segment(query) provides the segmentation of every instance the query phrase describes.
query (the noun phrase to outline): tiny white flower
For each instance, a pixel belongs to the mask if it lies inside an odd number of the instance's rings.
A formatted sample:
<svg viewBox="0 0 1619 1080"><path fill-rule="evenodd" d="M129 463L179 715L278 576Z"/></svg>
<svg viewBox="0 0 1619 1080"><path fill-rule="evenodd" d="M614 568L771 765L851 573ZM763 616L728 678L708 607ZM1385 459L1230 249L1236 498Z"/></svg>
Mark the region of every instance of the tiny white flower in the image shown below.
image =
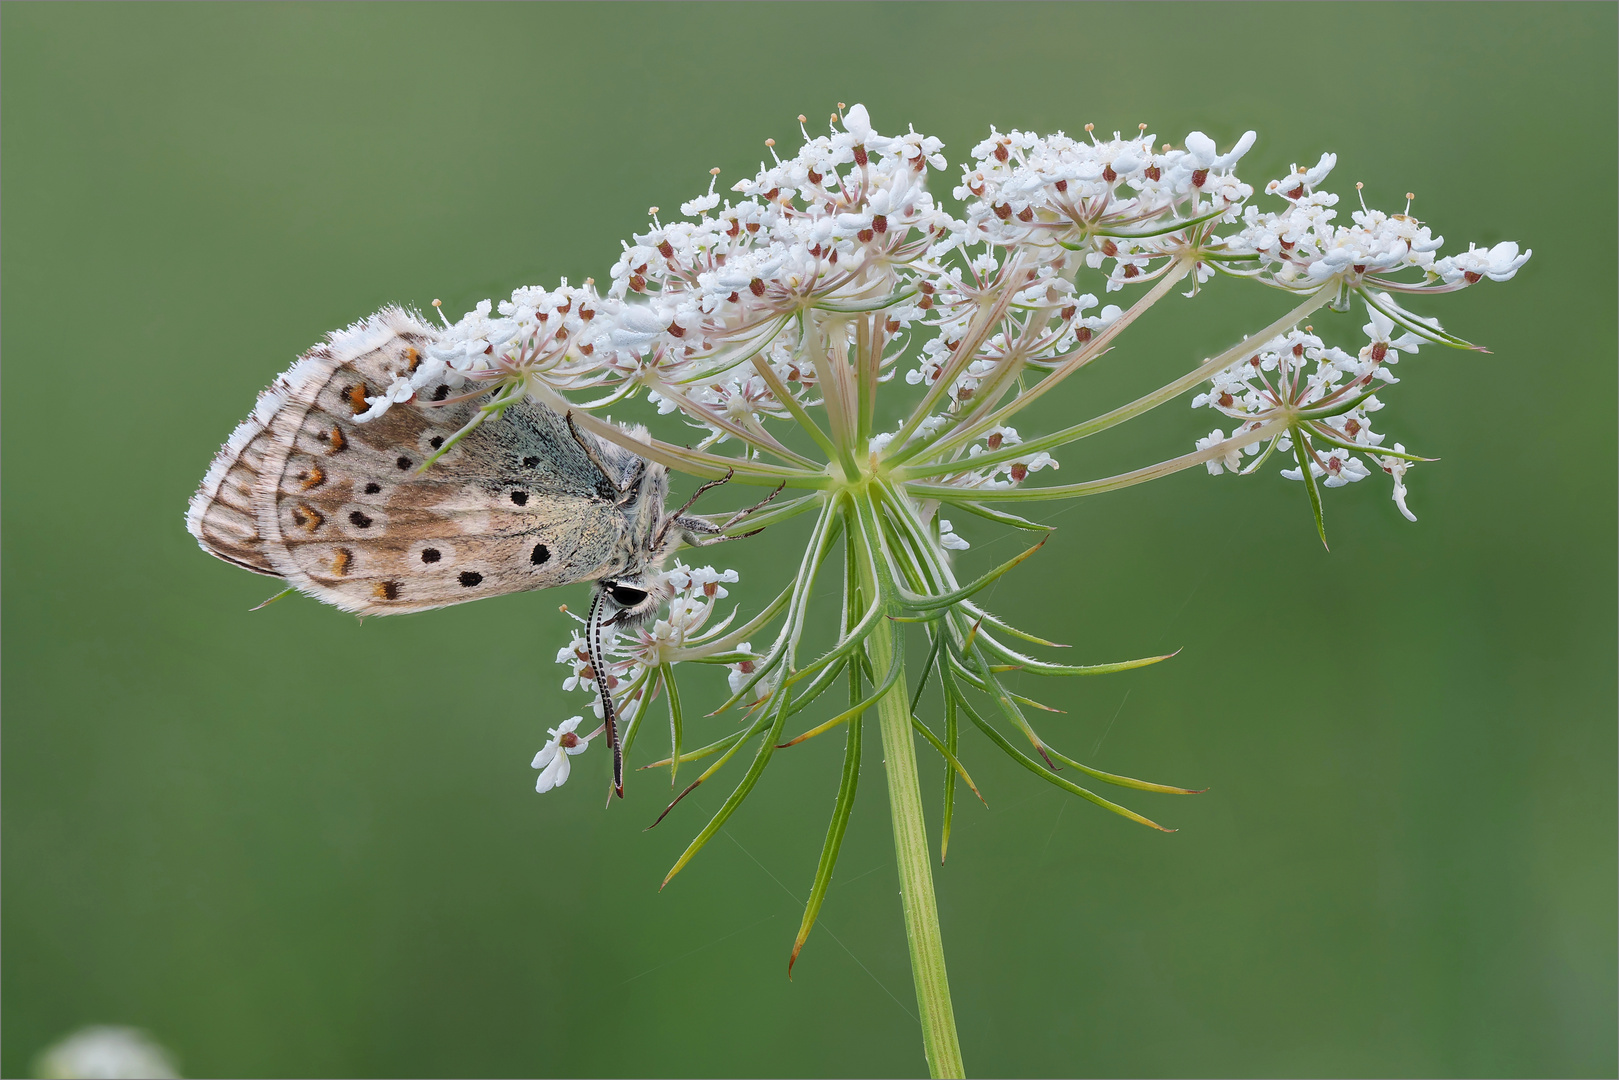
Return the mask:
<svg viewBox="0 0 1619 1080"><path fill-rule="evenodd" d="M941 546L950 550L965 550L970 548L970 543L955 533L951 521L941 518L939 522L940 534L939 541Z"/></svg>
<svg viewBox="0 0 1619 1080"><path fill-rule="evenodd" d="M1417 521L1417 517L1408 507L1406 500L1408 492L1404 477L1412 463L1397 457L1381 457L1377 460L1384 470L1390 474L1394 482L1392 497L1402 515L1408 520L1413 522ZM1394 451L1401 453L1406 452L1402 443L1395 443Z"/></svg>
<svg viewBox="0 0 1619 1080"><path fill-rule="evenodd" d="M352 419L357 423L363 423L383 415L391 405L410 401L415 395L416 389L408 377L401 376L395 378L388 388L381 395L365 398L370 407Z"/></svg>
<svg viewBox="0 0 1619 1080"><path fill-rule="evenodd" d="M536 792L544 793L561 786L567 781L570 773L570 758L584 752L588 748L589 736L581 737L574 733L584 718L575 715L548 732L552 737L534 757L530 767L541 770L536 785Z"/></svg>
<svg viewBox="0 0 1619 1080"><path fill-rule="evenodd" d="M1213 458L1205 462L1209 474L1217 476L1226 471L1237 473L1240 468L1240 451L1232 450L1219 457ZM1226 437L1222 428L1211 431L1209 436L1197 440L1196 449L1202 451L1225 441Z"/></svg>

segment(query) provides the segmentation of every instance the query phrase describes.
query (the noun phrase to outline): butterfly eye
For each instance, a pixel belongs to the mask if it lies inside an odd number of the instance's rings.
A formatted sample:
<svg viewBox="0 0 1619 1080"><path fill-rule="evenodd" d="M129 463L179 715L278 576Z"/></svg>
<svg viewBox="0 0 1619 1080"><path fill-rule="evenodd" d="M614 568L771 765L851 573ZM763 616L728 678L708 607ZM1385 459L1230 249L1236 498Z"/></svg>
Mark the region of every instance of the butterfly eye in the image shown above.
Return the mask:
<svg viewBox="0 0 1619 1080"><path fill-rule="evenodd" d="M609 593L613 601L621 607L632 608L644 602L648 596L647 591L626 585L616 584L610 587Z"/></svg>

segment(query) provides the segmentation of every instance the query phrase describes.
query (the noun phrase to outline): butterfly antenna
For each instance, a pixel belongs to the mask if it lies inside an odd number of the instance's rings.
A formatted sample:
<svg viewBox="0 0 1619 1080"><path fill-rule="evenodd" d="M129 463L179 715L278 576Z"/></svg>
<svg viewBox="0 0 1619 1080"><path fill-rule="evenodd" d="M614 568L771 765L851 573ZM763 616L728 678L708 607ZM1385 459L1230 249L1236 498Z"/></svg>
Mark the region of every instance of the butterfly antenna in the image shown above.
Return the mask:
<svg viewBox="0 0 1619 1080"><path fill-rule="evenodd" d="M599 698L602 703L605 730L612 747L614 792L619 798L623 798L623 756L618 734L613 701L609 685L604 653L601 642L602 616L606 592L598 587L586 621L586 640L587 652L597 685Z"/></svg>

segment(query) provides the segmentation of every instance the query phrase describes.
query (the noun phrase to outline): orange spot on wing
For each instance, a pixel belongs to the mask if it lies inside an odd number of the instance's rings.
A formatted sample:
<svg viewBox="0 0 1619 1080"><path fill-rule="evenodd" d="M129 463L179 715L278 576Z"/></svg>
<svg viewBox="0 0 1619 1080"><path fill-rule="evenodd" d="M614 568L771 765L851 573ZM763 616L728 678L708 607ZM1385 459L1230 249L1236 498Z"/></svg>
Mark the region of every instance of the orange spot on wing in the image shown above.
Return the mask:
<svg viewBox="0 0 1619 1080"><path fill-rule="evenodd" d="M391 600L397 599L400 591L400 583L395 581L384 581L376 584L374 588L374 594L378 599Z"/></svg>
<svg viewBox="0 0 1619 1080"><path fill-rule="evenodd" d="M413 347L407 346L404 354L408 364L407 371L414 374L420 363L421 357L419 352Z"/></svg>
<svg viewBox="0 0 1619 1080"><path fill-rule="evenodd" d="M307 469L298 473L297 478L300 482L301 488L306 491L318 486L324 482L325 476L322 470L317 466L312 465Z"/></svg>
<svg viewBox="0 0 1619 1080"><path fill-rule="evenodd" d="M328 437L330 444L329 453L334 454L342 450L346 447L346 439L340 428L334 427L330 432Z"/></svg>
<svg viewBox="0 0 1619 1080"><path fill-rule="evenodd" d="M354 556L352 550L345 548L338 548L333 556L331 568L334 575L339 576L345 576L353 565Z"/></svg>
<svg viewBox="0 0 1619 1080"><path fill-rule="evenodd" d="M324 523L324 516L306 503L300 503L293 507L290 512L294 524L308 532L312 533Z"/></svg>
<svg viewBox="0 0 1619 1080"><path fill-rule="evenodd" d="M367 388L364 382L350 387L346 391L346 396L355 415L365 412L369 407L366 402Z"/></svg>

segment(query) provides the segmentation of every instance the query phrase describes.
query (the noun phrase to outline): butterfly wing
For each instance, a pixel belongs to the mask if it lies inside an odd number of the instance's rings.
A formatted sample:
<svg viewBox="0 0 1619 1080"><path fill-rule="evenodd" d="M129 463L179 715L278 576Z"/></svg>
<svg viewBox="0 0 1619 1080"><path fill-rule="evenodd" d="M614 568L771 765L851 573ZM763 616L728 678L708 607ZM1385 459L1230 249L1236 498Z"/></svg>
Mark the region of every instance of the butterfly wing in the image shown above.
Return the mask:
<svg viewBox="0 0 1619 1080"><path fill-rule="evenodd" d="M253 414L231 437L192 502L187 525L207 551L239 566L277 576L324 601L365 615L419 611L488 596L593 578L611 570L630 524L617 501L617 484L590 460L561 417L538 403L522 401L460 440L424 473L417 469L475 415L488 396L454 403L467 389L437 384L363 424L354 418L399 374L410 369L436 333L404 311L390 308L306 354L262 396ZM617 457L597 456L615 467L629 467Z"/></svg>

